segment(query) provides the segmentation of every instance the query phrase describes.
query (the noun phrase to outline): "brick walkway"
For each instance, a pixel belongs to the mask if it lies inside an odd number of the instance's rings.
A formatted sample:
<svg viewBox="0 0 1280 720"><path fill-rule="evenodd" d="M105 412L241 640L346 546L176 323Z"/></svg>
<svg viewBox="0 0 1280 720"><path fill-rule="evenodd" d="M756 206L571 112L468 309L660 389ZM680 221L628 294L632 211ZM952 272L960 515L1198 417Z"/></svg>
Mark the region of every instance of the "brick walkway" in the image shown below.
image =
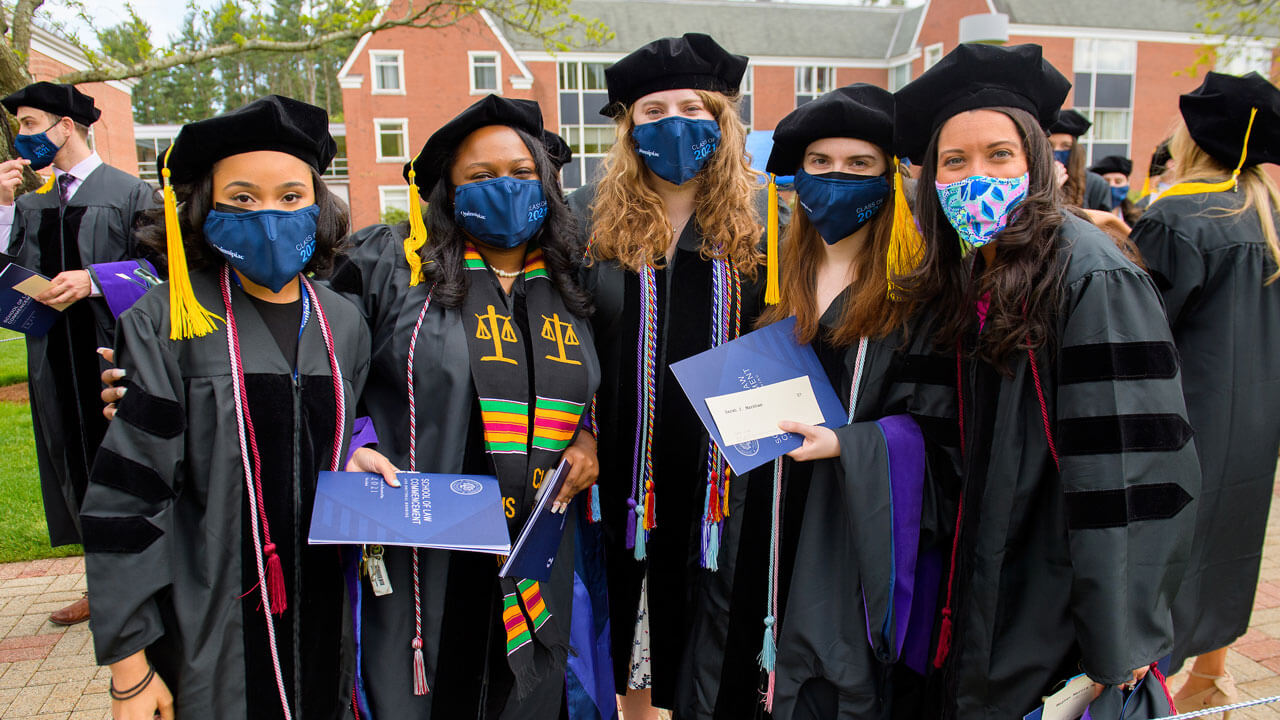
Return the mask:
<svg viewBox="0 0 1280 720"><path fill-rule="evenodd" d="M48 622L48 614L79 598L85 587L83 561L79 557L0 565L0 718L43 720L109 720L108 670L96 667L87 623L64 629ZM1237 682L1242 699L1280 695L1280 494L1273 498L1259 586L1250 631L1234 645L1227 664ZM1231 720L1280 719L1280 703L1234 712ZM1181 685L1182 675L1170 679L1174 690Z"/></svg>

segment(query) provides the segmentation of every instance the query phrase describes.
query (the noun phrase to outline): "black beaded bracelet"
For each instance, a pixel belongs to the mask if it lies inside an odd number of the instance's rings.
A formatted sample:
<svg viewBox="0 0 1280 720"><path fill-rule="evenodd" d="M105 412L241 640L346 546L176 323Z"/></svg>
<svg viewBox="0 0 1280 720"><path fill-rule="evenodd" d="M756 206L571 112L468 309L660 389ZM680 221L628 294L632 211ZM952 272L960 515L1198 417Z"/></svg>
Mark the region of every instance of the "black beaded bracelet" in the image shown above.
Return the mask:
<svg viewBox="0 0 1280 720"><path fill-rule="evenodd" d="M117 690L114 686L114 678L109 683L109 695L113 700L122 701L128 700L138 696L147 688L154 677L156 673L154 666L149 664L149 668L147 673L141 681L135 686L124 691Z"/></svg>

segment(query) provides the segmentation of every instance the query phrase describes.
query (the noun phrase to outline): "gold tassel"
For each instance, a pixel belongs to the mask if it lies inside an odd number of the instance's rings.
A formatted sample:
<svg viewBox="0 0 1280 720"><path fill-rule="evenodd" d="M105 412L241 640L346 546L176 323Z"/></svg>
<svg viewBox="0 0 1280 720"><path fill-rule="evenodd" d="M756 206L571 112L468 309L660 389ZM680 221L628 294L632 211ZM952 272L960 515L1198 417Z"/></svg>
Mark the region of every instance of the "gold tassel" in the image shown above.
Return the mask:
<svg viewBox="0 0 1280 720"><path fill-rule="evenodd" d="M169 146L165 153L161 172L166 234L166 247L170 304L171 340L187 339L208 334L215 330L213 319L223 320L220 316L211 313L202 307L195 295L191 283L178 218L176 197L171 182L168 161L173 145Z"/></svg>
<svg viewBox="0 0 1280 720"><path fill-rule="evenodd" d="M1243 143L1239 161L1228 180L1216 183L1194 182L1180 182L1160 195L1160 198L1205 193L1221 192L1235 189L1247 155L1248 144L1251 131L1257 112L1257 107L1252 108Z"/></svg>
<svg viewBox="0 0 1280 720"><path fill-rule="evenodd" d="M1142 188L1141 193L1135 202L1138 202L1150 195L1151 191L1150 186L1150 176L1148 175L1144 180Z"/></svg>
<svg viewBox="0 0 1280 720"><path fill-rule="evenodd" d="M410 268L410 286L416 286L422 279L422 262L419 251L425 244L427 240L427 234L421 208L420 192L416 183L416 172L411 162L408 175L408 179L411 190L409 216L410 233L403 243L405 255ZM413 163L417 160L415 156Z"/></svg>
<svg viewBox="0 0 1280 720"><path fill-rule="evenodd" d="M778 304L780 300L780 295L778 245L779 224L778 211L778 193L775 174L770 173L768 184L768 205L766 234L767 232L767 258L765 302L771 305Z"/></svg>
<svg viewBox="0 0 1280 720"><path fill-rule="evenodd" d="M54 187L55 181L55 173L51 171L48 178L43 185L38 188L34 192L38 194L46 194Z"/></svg>
<svg viewBox="0 0 1280 720"><path fill-rule="evenodd" d="M895 156L893 160L894 176L894 206L890 244L886 259L888 291L891 298L896 295L892 277L904 275L914 270L923 257L924 242L904 193L902 175L899 166L899 160Z"/></svg>

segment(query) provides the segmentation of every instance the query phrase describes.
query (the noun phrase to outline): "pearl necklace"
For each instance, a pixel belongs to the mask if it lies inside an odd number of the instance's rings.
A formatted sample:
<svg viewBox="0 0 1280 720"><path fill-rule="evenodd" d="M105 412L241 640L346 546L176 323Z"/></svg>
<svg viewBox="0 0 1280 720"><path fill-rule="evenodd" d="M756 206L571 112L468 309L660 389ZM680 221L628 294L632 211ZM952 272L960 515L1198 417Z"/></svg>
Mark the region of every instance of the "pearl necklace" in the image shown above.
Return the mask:
<svg viewBox="0 0 1280 720"><path fill-rule="evenodd" d="M498 277L507 279L518 278L524 273L523 269L516 271L506 271L491 265L490 268Z"/></svg>

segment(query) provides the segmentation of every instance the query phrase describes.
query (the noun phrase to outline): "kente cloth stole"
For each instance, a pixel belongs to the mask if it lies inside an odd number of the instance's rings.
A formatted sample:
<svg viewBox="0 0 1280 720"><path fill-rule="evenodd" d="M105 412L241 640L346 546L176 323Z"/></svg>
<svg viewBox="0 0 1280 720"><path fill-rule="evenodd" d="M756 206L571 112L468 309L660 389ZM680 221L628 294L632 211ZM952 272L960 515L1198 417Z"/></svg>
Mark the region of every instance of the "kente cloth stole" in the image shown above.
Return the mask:
<svg viewBox="0 0 1280 720"><path fill-rule="evenodd" d="M513 314L518 308L513 296L504 294L481 255L469 244L464 257L469 283L461 312L467 338L473 382L479 400L486 450L492 460L504 498L509 527L514 537L528 516L537 491L573 439L590 398L582 345L573 323L575 318L565 305L547 271L540 248L529 250L522 278L530 338L524 336ZM567 630L557 625L544 602L539 582L503 578L503 623L507 633L508 659L516 679L518 697L526 696L538 679L537 655L550 652L553 667L563 667L567 649Z"/></svg>

